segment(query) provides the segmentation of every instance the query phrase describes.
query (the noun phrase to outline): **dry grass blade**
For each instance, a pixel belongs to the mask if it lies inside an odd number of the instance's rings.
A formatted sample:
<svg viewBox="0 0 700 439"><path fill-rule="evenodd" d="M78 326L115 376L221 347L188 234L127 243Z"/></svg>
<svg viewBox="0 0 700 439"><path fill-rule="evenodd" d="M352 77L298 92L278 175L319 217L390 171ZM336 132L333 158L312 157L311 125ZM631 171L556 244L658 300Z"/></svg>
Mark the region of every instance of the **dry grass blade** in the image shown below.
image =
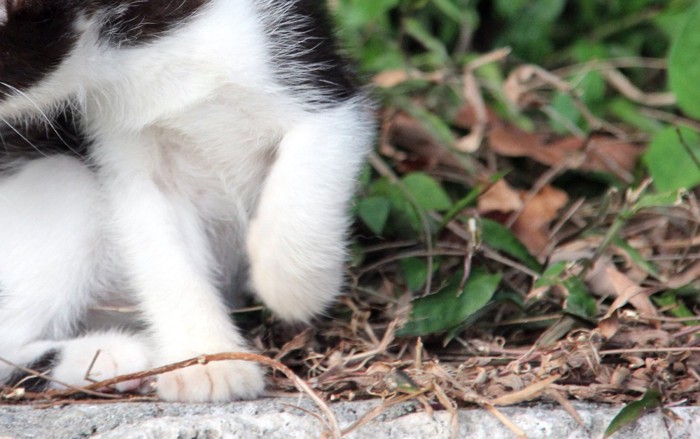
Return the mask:
<svg viewBox="0 0 700 439"><path fill-rule="evenodd" d="M585 423L571 402L558 390L552 386L552 388L546 389L545 392L546 395L552 398L556 401L565 409L580 426L585 427Z"/></svg>
<svg viewBox="0 0 700 439"><path fill-rule="evenodd" d="M528 437L523 430L518 427L506 416L495 407L490 404L482 403L481 406L487 411L495 417L502 423L508 427L519 439L527 439Z"/></svg>
<svg viewBox="0 0 700 439"><path fill-rule="evenodd" d="M552 384L562 377L559 375L554 375L541 381L532 384L521 390L507 394L492 400L492 404L495 406L507 406L527 401L530 401L534 399L544 391Z"/></svg>
<svg viewBox="0 0 700 439"><path fill-rule="evenodd" d="M448 397L448 396L445 392L438 384L434 383L433 386L433 390L439 401L442 406L450 413L451 421L451 432L450 439L459 439L459 422L458 413L454 401Z"/></svg>

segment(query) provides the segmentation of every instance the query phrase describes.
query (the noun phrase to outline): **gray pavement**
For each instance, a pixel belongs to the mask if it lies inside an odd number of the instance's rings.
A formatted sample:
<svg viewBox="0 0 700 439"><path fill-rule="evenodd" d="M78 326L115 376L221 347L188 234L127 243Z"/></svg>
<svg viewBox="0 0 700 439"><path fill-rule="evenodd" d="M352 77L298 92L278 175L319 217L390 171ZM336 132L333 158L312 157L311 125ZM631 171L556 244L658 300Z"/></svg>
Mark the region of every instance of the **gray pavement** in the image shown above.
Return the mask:
<svg viewBox="0 0 700 439"><path fill-rule="evenodd" d="M174 438L181 439L218 438L269 439L320 438L324 430L321 421L314 414L319 410L307 399L276 398L216 405L200 404L142 403L121 404L75 405L45 409L11 406L0 406L0 439L36 438L41 439L85 438L116 439ZM531 438L602 438L606 426L618 411L619 407L584 404L574 404L586 426L580 426L559 406L541 404L530 407L513 407L500 410ZM414 403L404 403L390 408L372 422L346 436L350 438L427 438L434 439L449 438L451 430L450 414L443 411L428 414L421 406ZM700 407L673 408L674 419L665 417L658 410L647 415L637 423L616 434L612 438L657 439L700 438ZM459 437L479 439L516 438L514 434L488 412L477 408L459 411ZM342 428L348 427L380 403L376 401L335 404L331 406Z"/></svg>

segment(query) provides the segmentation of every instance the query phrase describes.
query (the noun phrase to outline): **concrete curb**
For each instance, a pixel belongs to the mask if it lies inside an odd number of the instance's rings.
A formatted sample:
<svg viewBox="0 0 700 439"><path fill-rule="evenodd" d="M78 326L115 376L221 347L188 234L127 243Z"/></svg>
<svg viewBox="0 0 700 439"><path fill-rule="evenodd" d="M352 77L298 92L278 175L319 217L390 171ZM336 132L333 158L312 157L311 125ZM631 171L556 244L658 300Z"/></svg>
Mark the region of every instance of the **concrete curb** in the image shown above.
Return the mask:
<svg viewBox="0 0 700 439"><path fill-rule="evenodd" d="M86 405L75 405L40 410L26 407L0 406L0 439L70 439L87 437L105 439L190 438L265 439L319 438L324 430L321 421L310 413L317 413L317 408L306 399L288 399L267 399L218 405L153 403ZM561 407L545 404L535 406L503 408L503 412L532 439L543 438L570 438L575 439L602 438L606 426L619 410L619 407L584 404L574 405L586 424L582 428ZM451 433L451 418L448 412L436 412L431 416L415 403L406 403L389 408L378 418L346 437L380 439L428 438L433 439L449 438ZM638 439L700 439L700 407L682 407L672 409L678 419L665 418L658 410L647 415L634 425L626 428L613 437L617 439L633 438ZM515 438L514 434L490 414L477 408L459 411L459 437L479 439ZM333 404L333 408L342 428L350 425L370 410L379 405L378 401Z"/></svg>

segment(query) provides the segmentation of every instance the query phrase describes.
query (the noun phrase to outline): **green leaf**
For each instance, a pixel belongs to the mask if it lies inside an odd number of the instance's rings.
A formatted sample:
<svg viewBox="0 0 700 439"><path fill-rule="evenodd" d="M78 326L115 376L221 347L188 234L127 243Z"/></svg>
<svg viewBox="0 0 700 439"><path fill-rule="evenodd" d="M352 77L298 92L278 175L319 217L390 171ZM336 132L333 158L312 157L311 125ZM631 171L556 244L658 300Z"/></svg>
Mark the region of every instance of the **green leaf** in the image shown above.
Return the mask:
<svg viewBox="0 0 700 439"><path fill-rule="evenodd" d="M487 184L478 184L472 188L467 195L457 201L443 217L443 219L439 227L441 229L447 225L451 220L467 207L475 204L482 192L488 187ZM509 171L500 171L489 177L489 184L493 184L501 180L507 175Z"/></svg>
<svg viewBox="0 0 700 439"><path fill-rule="evenodd" d="M441 10L446 16L458 23L462 22L465 16L465 12L449 0L433 0L433 2L437 8Z"/></svg>
<svg viewBox="0 0 700 439"><path fill-rule="evenodd" d="M648 149L642 158L654 180L654 184L658 190L663 192L691 188L700 183L700 169L696 161L700 156L700 137L697 132L686 128L680 128L680 138L678 128L669 127L660 131L654 136ZM700 91L700 87L696 88Z"/></svg>
<svg viewBox="0 0 700 439"><path fill-rule="evenodd" d="M655 389L649 389L639 401L632 402L623 408L615 417L607 427L604 437L608 438L621 429L639 420L644 414L653 409L661 407L662 403L661 399L661 395L659 391Z"/></svg>
<svg viewBox="0 0 700 439"><path fill-rule="evenodd" d="M567 94L561 93L557 93L552 102L552 106L554 110L554 114L550 116L553 128L560 133L569 133L571 130L571 126L575 126L580 127L582 119L581 114L577 107L573 98Z"/></svg>
<svg viewBox="0 0 700 439"><path fill-rule="evenodd" d="M442 290L434 294L416 299L412 303L412 308L408 322L396 332L398 336L418 336L443 332L460 325L472 315L487 305L492 298L501 280L501 275L493 275L482 271L474 270L464 286L460 289L463 273L459 272L454 275Z"/></svg>
<svg viewBox="0 0 700 439"><path fill-rule="evenodd" d="M682 198L679 190L675 190L670 192L656 193L644 193L639 200L635 202L632 208L633 213L639 212L640 210L654 208L661 208L676 207L682 204Z"/></svg>
<svg viewBox="0 0 700 439"><path fill-rule="evenodd" d="M410 174L403 178L403 183L408 191L415 200L419 207L426 210L444 211L450 209L452 203L448 195L436 180L424 173L419 172Z"/></svg>
<svg viewBox="0 0 700 439"><path fill-rule="evenodd" d="M561 284L562 280L561 280L567 268L568 263L565 261L561 261L547 267L540 278L535 282L534 286L537 288L547 286L552 286Z"/></svg>
<svg viewBox="0 0 700 439"><path fill-rule="evenodd" d="M411 202L407 199L406 195L399 186L385 178L381 178L376 181L370 186L369 191L370 196L375 197L383 197L390 201L391 205L391 209L390 216L385 228L386 233L391 231L403 237L412 238L421 231L421 222L415 208Z"/></svg>
<svg viewBox="0 0 700 439"><path fill-rule="evenodd" d="M377 235L381 235L385 228L391 209L391 201L383 197L370 197L360 201L357 207L357 211L358 215L367 226L373 232Z"/></svg>
<svg viewBox="0 0 700 439"><path fill-rule="evenodd" d="M642 114L639 105L635 104L624 98L612 98L607 101L607 110L613 115L625 122L649 133L654 133L662 129L663 125L656 120Z"/></svg>
<svg viewBox="0 0 700 439"><path fill-rule="evenodd" d="M678 299L676 293L673 291L668 291L660 295L656 295L651 298L657 306L665 308L676 318L685 318L694 317L695 315L682 301ZM696 320L697 321L685 321L684 324L691 326L696 325L700 322Z"/></svg>
<svg viewBox="0 0 700 439"><path fill-rule="evenodd" d="M455 141L455 137L449 125L444 119L422 107L415 104L411 101L406 99L404 95L396 99L394 103L402 109L406 111L413 117L418 120L421 124L437 141L446 145L452 145ZM435 88L434 84L431 88Z"/></svg>
<svg viewBox="0 0 700 439"><path fill-rule="evenodd" d="M576 277L571 277L563 281L562 285L566 288L568 294L564 306L564 311L570 314L584 319L590 321L595 317L597 310L597 305L595 299L588 291L582 280Z"/></svg>
<svg viewBox="0 0 700 439"><path fill-rule="evenodd" d="M426 284L428 275L428 265L423 258L406 258L401 260L400 263L404 275L404 279L409 290L413 292L420 290Z"/></svg>
<svg viewBox="0 0 700 439"><path fill-rule="evenodd" d="M477 186L470 191L466 196L456 202L444 216L439 228L442 228L446 225L458 214L467 207L475 203L484 188L481 186Z"/></svg>
<svg viewBox="0 0 700 439"><path fill-rule="evenodd" d="M421 22L412 18L408 18L405 23L405 29L408 35L409 35L415 39L420 43L441 61L445 62L450 58L443 43L429 32Z"/></svg>
<svg viewBox="0 0 700 439"><path fill-rule="evenodd" d="M346 26L360 27L365 26L387 13L389 10L398 5L399 0L353 0L350 2L340 2L341 9L337 15L341 18Z"/></svg>
<svg viewBox="0 0 700 439"><path fill-rule="evenodd" d="M527 249L509 229L497 222L487 219L481 219L483 229L482 236L483 241L489 246L495 249L503 252L517 259L531 269L538 272L542 271L542 265L531 255Z"/></svg>
<svg viewBox="0 0 700 439"><path fill-rule="evenodd" d="M700 78L700 63L698 63L698 53L700 53L700 15L700 5L688 13L688 18L681 30L675 37L671 49L669 59L669 77L671 89L677 97L679 106L688 115L695 118L700 118L700 87L698 87L698 78Z"/></svg>
<svg viewBox="0 0 700 439"><path fill-rule="evenodd" d="M641 268L647 273L654 277L659 278L659 273L655 265L642 256L636 249L631 246L624 240L618 237L613 238L613 243L619 248L625 252L628 256L637 266Z"/></svg>

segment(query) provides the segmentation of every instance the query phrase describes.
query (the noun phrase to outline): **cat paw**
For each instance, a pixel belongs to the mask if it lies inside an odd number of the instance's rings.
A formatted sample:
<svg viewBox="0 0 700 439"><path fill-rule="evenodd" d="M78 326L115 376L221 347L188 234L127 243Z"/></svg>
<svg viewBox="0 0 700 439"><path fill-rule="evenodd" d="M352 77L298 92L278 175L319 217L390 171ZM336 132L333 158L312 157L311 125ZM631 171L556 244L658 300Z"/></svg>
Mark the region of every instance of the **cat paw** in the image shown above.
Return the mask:
<svg viewBox="0 0 700 439"><path fill-rule="evenodd" d="M224 402L234 400L255 398L264 391L264 378L261 368L255 363L240 361L220 361L202 365L197 365L167 373L159 376L156 383L158 395L163 399L167 401L198 402Z"/></svg>
<svg viewBox="0 0 700 439"><path fill-rule="evenodd" d="M83 337L62 342L58 361L50 374L57 380L49 385L54 388L65 388L59 382L76 386L84 386L123 375L147 370L150 366L147 344L137 337L131 335L119 333L90 334ZM142 383L140 379L117 383L113 388L119 392L136 391Z"/></svg>
<svg viewBox="0 0 700 439"><path fill-rule="evenodd" d="M323 312L339 293L343 278L343 242L339 239L319 239L314 236L295 235L288 233L284 236L278 236L269 231L278 230L293 230L300 227L285 226L281 220L269 219L265 220L258 218L251 223L247 241L247 248L250 261L250 277L255 291L265 304L281 318L290 321L306 321Z"/></svg>

